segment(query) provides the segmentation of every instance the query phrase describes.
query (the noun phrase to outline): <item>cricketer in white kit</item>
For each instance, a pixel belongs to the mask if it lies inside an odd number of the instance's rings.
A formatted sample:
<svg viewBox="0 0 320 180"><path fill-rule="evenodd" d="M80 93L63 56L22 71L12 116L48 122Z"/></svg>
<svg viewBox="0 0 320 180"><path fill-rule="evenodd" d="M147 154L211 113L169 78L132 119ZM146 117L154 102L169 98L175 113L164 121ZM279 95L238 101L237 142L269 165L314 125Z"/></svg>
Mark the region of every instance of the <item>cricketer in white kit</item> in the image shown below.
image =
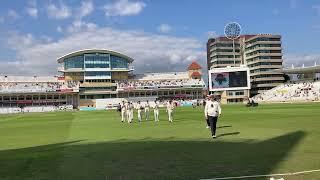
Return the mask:
<svg viewBox="0 0 320 180"><path fill-rule="evenodd" d="M166 110L168 114L169 122L173 122L173 114L174 108L175 108L172 100L170 100L167 104L167 110Z"/></svg>
<svg viewBox="0 0 320 180"><path fill-rule="evenodd" d="M150 107L148 99L147 101L144 108L145 110L145 117L147 121L149 119Z"/></svg>
<svg viewBox="0 0 320 180"><path fill-rule="evenodd" d="M159 106L156 100L155 103L155 104L153 108L154 110L154 118L157 123L159 120Z"/></svg>
<svg viewBox="0 0 320 180"><path fill-rule="evenodd" d="M138 121L141 122L142 120L142 113L143 107L140 102L139 100L136 107L137 111Z"/></svg>

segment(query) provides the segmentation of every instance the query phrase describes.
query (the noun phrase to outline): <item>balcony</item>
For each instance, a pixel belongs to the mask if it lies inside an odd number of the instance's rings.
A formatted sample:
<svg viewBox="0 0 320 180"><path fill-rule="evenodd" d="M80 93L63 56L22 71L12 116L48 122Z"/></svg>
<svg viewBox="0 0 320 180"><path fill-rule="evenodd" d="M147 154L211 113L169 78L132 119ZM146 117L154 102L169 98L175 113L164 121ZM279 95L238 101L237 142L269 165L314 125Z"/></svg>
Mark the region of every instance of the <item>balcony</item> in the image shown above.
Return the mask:
<svg viewBox="0 0 320 180"><path fill-rule="evenodd" d="M273 71L263 71L252 73L250 73L251 78L252 76L261 75L267 74L265 75L270 74L284 74L281 72L277 72L275 71L276 69Z"/></svg>
<svg viewBox="0 0 320 180"><path fill-rule="evenodd" d="M247 65L249 65L262 62L267 62L274 63L272 62L276 63L279 62L277 63L281 63L284 61L281 59L258 59L256 60L250 61L246 61Z"/></svg>
<svg viewBox="0 0 320 180"><path fill-rule="evenodd" d="M249 53L260 50L282 50L282 48L280 47L256 47L256 48L244 51L246 52L244 53Z"/></svg>
<svg viewBox="0 0 320 180"><path fill-rule="evenodd" d="M262 56L282 56L282 53L255 53L257 54L247 55L246 58L252 58Z"/></svg>
<svg viewBox="0 0 320 180"><path fill-rule="evenodd" d="M104 82L98 83L100 82L96 83L85 82L81 84L80 83L80 87L110 87L117 86L117 83L110 83L112 82L108 83Z"/></svg>
<svg viewBox="0 0 320 180"><path fill-rule="evenodd" d="M258 44L282 44L282 41L257 41L253 43L246 43L246 48L248 48Z"/></svg>
<svg viewBox="0 0 320 180"><path fill-rule="evenodd" d="M58 72L84 72L84 69L80 68L72 68L66 69L63 67L58 67Z"/></svg>
<svg viewBox="0 0 320 180"><path fill-rule="evenodd" d="M271 69L281 69L282 67L282 65L257 65L259 66L249 67L250 70L263 69L268 69L266 68Z"/></svg>
<svg viewBox="0 0 320 180"><path fill-rule="evenodd" d="M251 82L264 81L272 81L273 80L284 81L284 77L261 77L263 78L259 78L251 79Z"/></svg>

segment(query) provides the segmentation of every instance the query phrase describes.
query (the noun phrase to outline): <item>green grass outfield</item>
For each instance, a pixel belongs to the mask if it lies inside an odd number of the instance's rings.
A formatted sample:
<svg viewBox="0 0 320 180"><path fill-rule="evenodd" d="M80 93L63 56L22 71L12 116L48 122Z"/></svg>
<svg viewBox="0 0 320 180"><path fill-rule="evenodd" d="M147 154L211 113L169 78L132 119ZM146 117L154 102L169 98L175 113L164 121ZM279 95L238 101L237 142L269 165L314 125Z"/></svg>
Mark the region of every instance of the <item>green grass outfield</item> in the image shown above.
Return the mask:
<svg viewBox="0 0 320 180"><path fill-rule="evenodd" d="M114 111L36 113L13 115L0 115L0 180L49 179L55 180L62 179L70 180L143 179L193 179L262 174L293 172L314 169L320 169L320 104L276 104L274 105L262 105L257 108L247 108L242 105L226 105L222 106L223 117L218 121L218 138L214 140L210 137L210 133L206 127L202 108L177 108L174 115L174 122L170 124L164 111L160 111L160 122L156 123L152 121L137 123L136 116L133 124L121 123L119 114ZM315 180L320 179L320 172L306 175L284 177L287 179L300 179Z"/></svg>

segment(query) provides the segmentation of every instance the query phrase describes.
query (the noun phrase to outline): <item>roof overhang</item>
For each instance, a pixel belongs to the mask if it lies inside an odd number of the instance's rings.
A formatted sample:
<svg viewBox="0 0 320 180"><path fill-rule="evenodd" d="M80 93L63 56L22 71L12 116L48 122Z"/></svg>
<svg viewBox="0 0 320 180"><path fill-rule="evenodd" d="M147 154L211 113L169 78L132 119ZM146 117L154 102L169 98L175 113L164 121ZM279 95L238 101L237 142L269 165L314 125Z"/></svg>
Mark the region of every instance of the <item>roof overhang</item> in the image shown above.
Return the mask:
<svg viewBox="0 0 320 180"><path fill-rule="evenodd" d="M278 70L279 71L280 71L286 74L296 74L311 73L320 73L320 65L316 65L318 66L303 67L295 68L290 68Z"/></svg>
<svg viewBox="0 0 320 180"><path fill-rule="evenodd" d="M74 56L83 54L88 53L107 53L109 54L118 56L129 60L130 64L131 63L135 60L134 59L127 56L118 52L113 51L104 49L85 49L83 50L75 51L58 58L58 60L57 58L58 63L63 63L64 61L64 59Z"/></svg>

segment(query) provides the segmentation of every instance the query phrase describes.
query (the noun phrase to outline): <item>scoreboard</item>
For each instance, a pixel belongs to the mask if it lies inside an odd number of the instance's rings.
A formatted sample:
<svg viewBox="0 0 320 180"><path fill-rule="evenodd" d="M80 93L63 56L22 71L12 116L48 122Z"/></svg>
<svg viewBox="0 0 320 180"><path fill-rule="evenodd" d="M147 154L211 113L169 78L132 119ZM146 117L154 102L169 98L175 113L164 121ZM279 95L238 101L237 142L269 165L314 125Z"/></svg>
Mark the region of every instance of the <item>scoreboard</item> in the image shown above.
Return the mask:
<svg viewBox="0 0 320 180"><path fill-rule="evenodd" d="M248 67L244 66L239 66L241 67L232 67L220 68L216 68L209 70L208 77L209 75L209 91L215 91L234 90L242 90L249 89L251 88L250 83L250 72Z"/></svg>

